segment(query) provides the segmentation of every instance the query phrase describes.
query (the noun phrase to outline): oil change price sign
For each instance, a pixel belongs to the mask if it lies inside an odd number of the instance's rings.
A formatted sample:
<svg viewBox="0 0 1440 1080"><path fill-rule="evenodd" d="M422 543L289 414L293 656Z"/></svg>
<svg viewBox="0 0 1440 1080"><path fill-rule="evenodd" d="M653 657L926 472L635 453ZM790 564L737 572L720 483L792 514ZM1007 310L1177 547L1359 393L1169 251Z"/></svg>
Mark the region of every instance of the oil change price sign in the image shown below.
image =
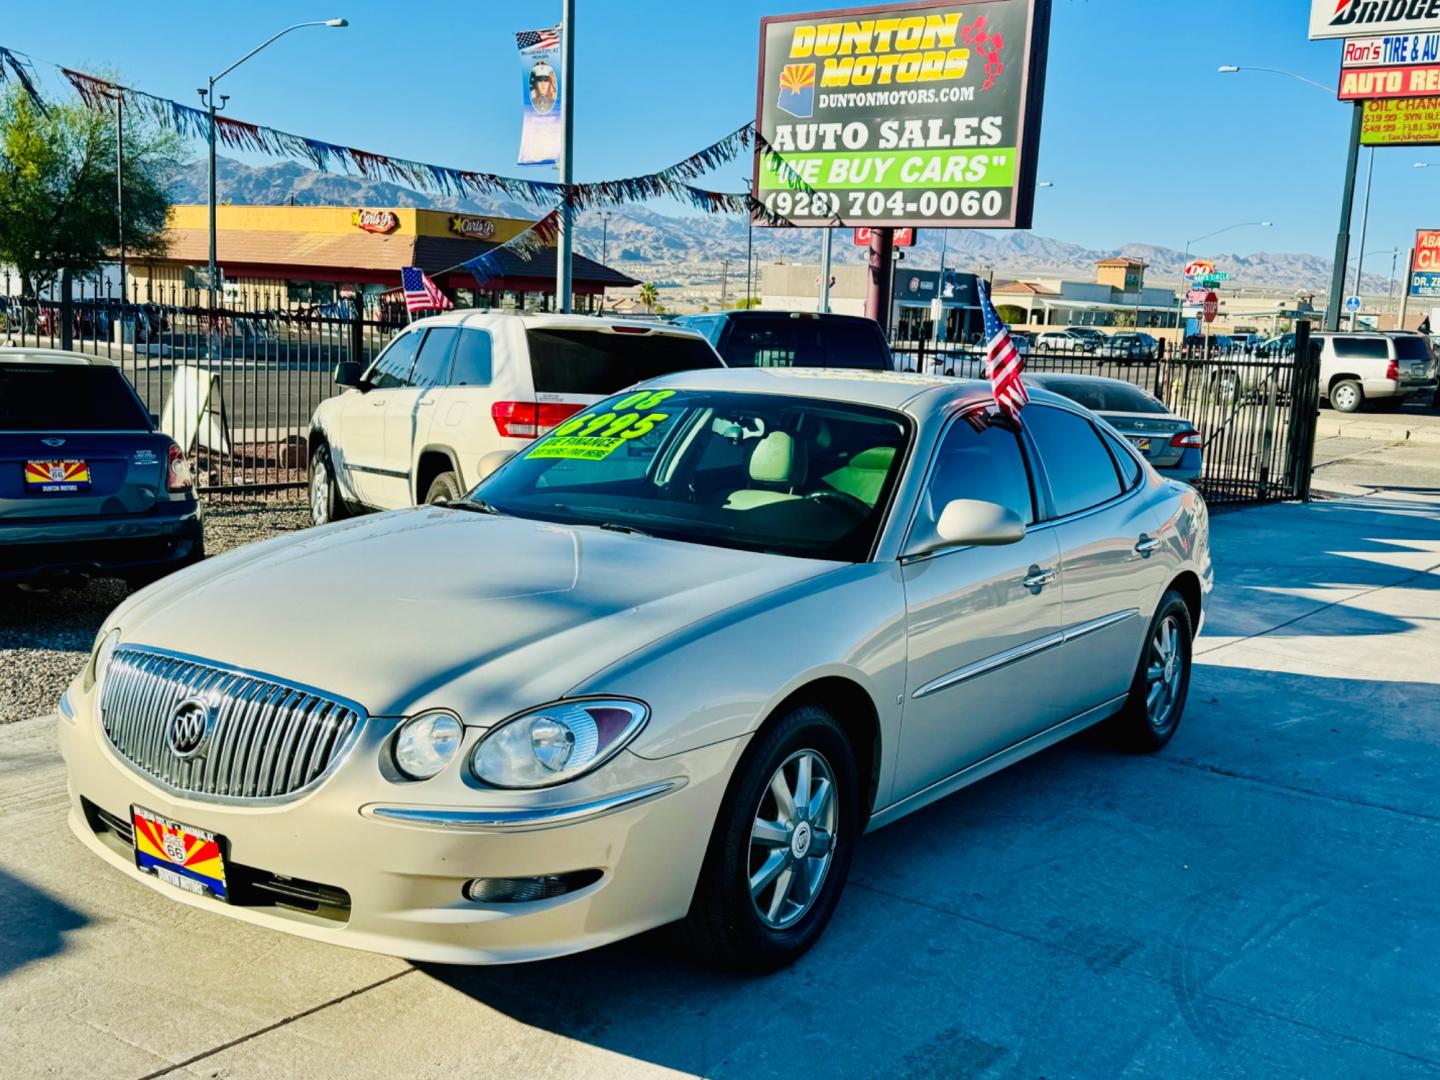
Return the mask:
<svg viewBox="0 0 1440 1080"><path fill-rule="evenodd" d="M792 224L814 226L830 224L923 227L1029 228L1033 201L1051 0L950 0L762 19L756 125L762 138L756 160L756 193L770 213Z"/></svg>

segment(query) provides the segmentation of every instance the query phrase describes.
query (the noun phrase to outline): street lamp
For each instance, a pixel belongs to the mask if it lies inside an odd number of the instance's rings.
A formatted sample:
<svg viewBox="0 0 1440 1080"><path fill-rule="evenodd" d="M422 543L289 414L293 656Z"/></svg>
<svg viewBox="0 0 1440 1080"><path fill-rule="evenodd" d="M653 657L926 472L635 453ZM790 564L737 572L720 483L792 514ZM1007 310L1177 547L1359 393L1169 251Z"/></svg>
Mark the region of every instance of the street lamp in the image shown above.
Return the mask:
<svg viewBox="0 0 1440 1080"><path fill-rule="evenodd" d="M208 77L208 89L197 90L206 106L208 114L209 175L208 180L209 223L208 283L209 307L215 309L217 265L216 243L216 112L228 102L229 95L221 95L217 106L215 88L218 82L246 61L281 37L295 30L307 27L343 28L349 25L345 18L301 22L285 28L270 37L216 75Z"/></svg>
<svg viewBox="0 0 1440 1080"><path fill-rule="evenodd" d="M1272 68L1229 65L1221 65L1218 69L1219 73L1257 72L1277 75L1290 78L1316 88L1333 98L1334 94L1333 88L1327 87L1320 83L1290 71Z"/></svg>
<svg viewBox="0 0 1440 1080"><path fill-rule="evenodd" d="M1271 227L1273 223L1268 221L1234 223L1187 241L1182 258L1182 272L1181 287L1178 291L1177 314L1177 334L1180 329L1183 319L1185 268L1189 263L1188 254L1192 245L1199 242L1238 228L1249 227ZM1180 336L1183 344L1183 335Z"/></svg>
<svg viewBox="0 0 1440 1080"><path fill-rule="evenodd" d="M746 309L750 309L752 293L753 241L753 210L747 206L747 258L746 281ZM746 188L747 197L752 195L752 177L746 174L743 178Z"/></svg>

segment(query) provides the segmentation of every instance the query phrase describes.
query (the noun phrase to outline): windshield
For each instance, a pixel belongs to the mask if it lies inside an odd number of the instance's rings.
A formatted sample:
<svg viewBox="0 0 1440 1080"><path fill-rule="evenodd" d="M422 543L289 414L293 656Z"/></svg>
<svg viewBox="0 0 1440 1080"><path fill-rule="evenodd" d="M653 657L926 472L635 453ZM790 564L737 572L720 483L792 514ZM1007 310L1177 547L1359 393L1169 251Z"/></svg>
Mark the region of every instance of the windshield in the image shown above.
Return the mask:
<svg viewBox="0 0 1440 1080"><path fill-rule="evenodd" d="M875 323L857 318L821 318L779 315L772 317L743 317L734 320L734 327L725 345L725 363L732 367L813 367L882 370L890 368L889 357Z"/></svg>
<svg viewBox="0 0 1440 1080"><path fill-rule="evenodd" d="M1401 336L1397 335L1394 339L1397 358L1403 360L1430 360L1430 354L1427 346L1423 338L1411 336Z"/></svg>
<svg viewBox="0 0 1440 1080"><path fill-rule="evenodd" d="M1044 388L1068 398L1095 412L1119 412L1164 414L1169 412L1166 406L1134 385L1117 381L1092 382L1078 379L1059 379L1051 378L1044 381Z"/></svg>
<svg viewBox="0 0 1440 1080"><path fill-rule="evenodd" d="M565 422L479 485L472 496L499 513L560 523L628 528L669 539L803 557L851 561L866 560L886 513L891 490L910 439L910 420L901 414L873 407L791 396L707 391L639 390L603 401Z"/></svg>
<svg viewBox="0 0 1440 1080"><path fill-rule="evenodd" d="M62 364L23 361L19 363L0 363L0 431L150 431L150 420L122 374L110 365Z"/></svg>

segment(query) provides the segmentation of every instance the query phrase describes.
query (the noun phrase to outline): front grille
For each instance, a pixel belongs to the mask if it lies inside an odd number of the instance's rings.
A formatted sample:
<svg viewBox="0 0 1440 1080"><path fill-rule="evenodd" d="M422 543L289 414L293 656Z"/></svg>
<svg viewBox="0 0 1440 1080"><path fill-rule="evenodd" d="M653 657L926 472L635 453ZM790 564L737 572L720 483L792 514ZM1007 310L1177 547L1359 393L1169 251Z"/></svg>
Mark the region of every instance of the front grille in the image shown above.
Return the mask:
<svg viewBox="0 0 1440 1080"><path fill-rule="evenodd" d="M146 776L177 792L224 800L278 800L290 798L319 782L347 753L366 717L359 705L267 676L155 650L122 646L115 651L104 681L101 710L105 734L116 751ZM168 730L177 706L194 697L208 704L213 721L206 741L193 757L179 757L170 746Z"/></svg>

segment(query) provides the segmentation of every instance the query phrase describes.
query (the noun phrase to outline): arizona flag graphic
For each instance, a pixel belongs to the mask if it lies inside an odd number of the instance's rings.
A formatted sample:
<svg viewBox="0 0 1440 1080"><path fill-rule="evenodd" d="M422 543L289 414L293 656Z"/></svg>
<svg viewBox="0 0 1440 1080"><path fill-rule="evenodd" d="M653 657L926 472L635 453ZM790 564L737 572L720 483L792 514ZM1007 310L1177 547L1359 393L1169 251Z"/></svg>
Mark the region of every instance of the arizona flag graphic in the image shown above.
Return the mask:
<svg viewBox="0 0 1440 1080"><path fill-rule="evenodd" d="M33 461L26 461L25 472L26 489L48 491L78 491L89 487L91 478L88 466L85 461Z"/></svg>
<svg viewBox="0 0 1440 1080"><path fill-rule="evenodd" d="M185 828L136 812L132 814L137 865L146 870L158 867L191 879L205 886L218 897L225 898L226 890L223 862L217 841L212 837L194 835Z"/></svg>
<svg viewBox="0 0 1440 1080"><path fill-rule="evenodd" d="M780 73L780 89L778 103L778 108L797 118L810 118L813 114L816 64L790 64L783 67Z"/></svg>

